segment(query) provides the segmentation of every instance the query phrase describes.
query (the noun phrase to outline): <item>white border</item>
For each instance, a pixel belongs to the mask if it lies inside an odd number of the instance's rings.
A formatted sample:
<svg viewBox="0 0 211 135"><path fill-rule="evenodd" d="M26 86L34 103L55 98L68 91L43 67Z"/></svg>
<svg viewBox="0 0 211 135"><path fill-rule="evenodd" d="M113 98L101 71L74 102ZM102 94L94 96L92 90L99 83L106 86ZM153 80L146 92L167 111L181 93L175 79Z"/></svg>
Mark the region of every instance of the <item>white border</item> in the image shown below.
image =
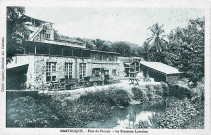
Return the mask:
<svg viewBox="0 0 211 135"><path fill-rule="evenodd" d="M185 135L192 134L211 134L211 120L210 113L211 109L210 104L211 97L210 96L210 87L211 89L210 80L210 50L210 2L203 0L68 0L70 1L64 0L42 0L38 1L34 0L0 0L0 38L2 43L2 37L4 37L4 44L6 48L6 44L6 6L30 6L53 7L171 7L169 8L185 7L189 8L192 7L199 8L203 8L205 12L205 70L205 90L206 88L205 95L205 129L151 129L147 129L148 134L187 134ZM5 128L6 118L5 120L6 114L6 89L4 92L0 92L0 134L80 134L78 133L61 133L59 128ZM6 67L6 62L4 68L4 71ZM94 134L99 134L98 132ZM2 74L1 77L2 80ZM5 47L4 50L5 52ZM5 75L6 77L6 72Z"/></svg>

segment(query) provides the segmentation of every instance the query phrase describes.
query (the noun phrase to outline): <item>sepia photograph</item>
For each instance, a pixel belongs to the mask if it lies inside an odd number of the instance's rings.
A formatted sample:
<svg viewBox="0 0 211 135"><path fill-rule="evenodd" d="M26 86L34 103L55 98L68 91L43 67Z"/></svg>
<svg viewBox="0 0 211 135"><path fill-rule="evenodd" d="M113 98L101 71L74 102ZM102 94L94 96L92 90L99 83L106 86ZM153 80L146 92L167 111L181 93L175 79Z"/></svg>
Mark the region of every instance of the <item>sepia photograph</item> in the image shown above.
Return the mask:
<svg viewBox="0 0 211 135"><path fill-rule="evenodd" d="M211 50L205 50L205 24L211 21L206 16L205 7L190 7L180 6L176 7L120 6L94 6L90 6L57 6L9 5L5 6L5 38L1 37L2 43L1 48L5 48L4 59L5 76L4 85L5 101L5 129L11 129L28 128L33 129L40 128L44 129L57 128L59 132L70 132L69 129L75 129L79 132L96 133L146 133L151 129L206 129L205 99L210 100L210 95L206 94L205 80L211 77L205 69L206 52ZM207 86L210 92L210 82Z"/></svg>

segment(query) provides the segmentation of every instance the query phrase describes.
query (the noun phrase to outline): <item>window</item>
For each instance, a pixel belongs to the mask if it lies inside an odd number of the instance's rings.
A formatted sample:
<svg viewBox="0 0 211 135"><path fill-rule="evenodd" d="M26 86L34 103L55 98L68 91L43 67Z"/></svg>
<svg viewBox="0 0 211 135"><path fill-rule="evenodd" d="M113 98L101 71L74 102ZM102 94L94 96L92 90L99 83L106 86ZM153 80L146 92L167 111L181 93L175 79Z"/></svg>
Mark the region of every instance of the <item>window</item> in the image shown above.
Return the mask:
<svg viewBox="0 0 211 135"><path fill-rule="evenodd" d="M46 80L47 82L52 81L56 81L56 62L47 62L46 69Z"/></svg>
<svg viewBox="0 0 211 135"><path fill-rule="evenodd" d="M112 75L115 76L116 76L116 70L112 70Z"/></svg>
<svg viewBox="0 0 211 135"><path fill-rule="evenodd" d="M86 64L84 63L80 63L79 68L79 78L82 79L83 79L84 76L86 76Z"/></svg>
<svg viewBox="0 0 211 135"><path fill-rule="evenodd" d="M99 53L96 53L93 55L94 59L95 60L101 60L101 57Z"/></svg>
<svg viewBox="0 0 211 135"><path fill-rule="evenodd" d="M44 36L47 40L48 39L50 38L50 34L46 34L45 32Z"/></svg>
<svg viewBox="0 0 211 135"><path fill-rule="evenodd" d="M106 54L102 54L102 60L107 61L107 55Z"/></svg>
<svg viewBox="0 0 211 135"><path fill-rule="evenodd" d="M65 63L65 77L66 79L69 78L67 79L72 78L72 63Z"/></svg>
<svg viewBox="0 0 211 135"><path fill-rule="evenodd" d="M115 61L115 57L113 55L109 55L109 61Z"/></svg>

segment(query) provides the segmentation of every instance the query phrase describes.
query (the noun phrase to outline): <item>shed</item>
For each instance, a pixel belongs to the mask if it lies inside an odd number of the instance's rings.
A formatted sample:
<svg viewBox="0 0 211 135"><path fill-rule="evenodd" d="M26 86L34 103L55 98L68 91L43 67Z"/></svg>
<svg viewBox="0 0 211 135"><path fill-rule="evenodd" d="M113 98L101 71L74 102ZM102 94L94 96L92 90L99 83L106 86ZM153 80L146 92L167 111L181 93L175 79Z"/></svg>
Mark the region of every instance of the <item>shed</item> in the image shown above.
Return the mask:
<svg viewBox="0 0 211 135"><path fill-rule="evenodd" d="M170 77L179 77L182 72L178 72L180 71L178 69L168 65L164 64L160 62L152 62L144 61L140 61L140 70L143 71L144 75L146 76L147 72L149 75L149 77L154 78L154 80L159 82L162 81L167 82Z"/></svg>
<svg viewBox="0 0 211 135"><path fill-rule="evenodd" d="M7 68L6 71L6 77L7 75L6 82L6 89L9 90L15 89L16 90L24 89L24 84L25 84L27 79L26 76L26 72L27 74L29 64L25 64L27 65L15 66L17 67Z"/></svg>

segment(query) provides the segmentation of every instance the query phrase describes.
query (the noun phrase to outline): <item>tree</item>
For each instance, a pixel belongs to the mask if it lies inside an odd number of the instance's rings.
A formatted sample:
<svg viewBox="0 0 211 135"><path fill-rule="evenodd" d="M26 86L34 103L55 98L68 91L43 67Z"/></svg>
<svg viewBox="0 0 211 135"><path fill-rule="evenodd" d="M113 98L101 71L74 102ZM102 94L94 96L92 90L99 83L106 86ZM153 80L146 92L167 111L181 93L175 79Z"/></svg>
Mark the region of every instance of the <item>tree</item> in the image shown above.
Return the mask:
<svg viewBox="0 0 211 135"><path fill-rule="evenodd" d="M123 41L119 41L121 42L114 42L111 47L112 47L112 49L114 52L121 53L122 56L126 57L130 57L131 55L131 48L129 44Z"/></svg>
<svg viewBox="0 0 211 135"><path fill-rule="evenodd" d="M84 38L83 41L86 45L86 48L91 49L96 49L97 48L95 44L94 45L91 39Z"/></svg>
<svg viewBox="0 0 211 135"><path fill-rule="evenodd" d="M147 44L151 47L149 47L149 51L153 57L154 54L154 59L152 60L157 61L161 61L164 57L162 53L161 53L162 51L167 49L167 44L168 42L164 39L165 35L163 35L164 31L163 29L163 25L159 26L158 23L154 24L152 27L148 28L151 30L152 34L152 36L148 38L147 37L146 44Z"/></svg>
<svg viewBox="0 0 211 135"><path fill-rule="evenodd" d="M149 48L150 46L145 42L144 41L142 48L142 55L140 56L142 56L144 60L150 60L150 59L149 56L150 58L149 52Z"/></svg>
<svg viewBox="0 0 211 135"><path fill-rule="evenodd" d="M163 50L167 49L167 41L163 39L165 38L162 38L166 36L162 34L164 33L164 29L163 31L163 25L159 26L157 22L156 25L155 23L152 27L148 28L151 30L152 34L152 36L147 39L147 42L150 46L149 50L150 49L155 48L156 52L161 52Z"/></svg>
<svg viewBox="0 0 211 135"><path fill-rule="evenodd" d="M24 15L25 9L24 7L7 7L7 50L6 48L7 54L7 63L11 61L13 56L14 56L18 53L24 52L23 51L23 43L25 38L28 38L29 34L29 33L25 27L23 26L24 18L23 13Z"/></svg>
<svg viewBox="0 0 211 135"><path fill-rule="evenodd" d="M54 39L55 41L59 41L60 35L58 34L58 30L54 30Z"/></svg>
<svg viewBox="0 0 211 135"><path fill-rule="evenodd" d="M104 41L100 39L94 39L96 40L92 40L92 42L96 47L97 50L102 50L103 46L103 45L105 41Z"/></svg>
<svg viewBox="0 0 211 135"><path fill-rule="evenodd" d="M204 21L205 23L204 18L200 18L196 19L190 19L187 27L183 28L178 28L172 31L171 32L168 37L169 39L169 44L171 48L169 51L175 54L179 57L177 63L179 70L185 73L187 77L189 77L191 81L195 84L204 77Z"/></svg>

